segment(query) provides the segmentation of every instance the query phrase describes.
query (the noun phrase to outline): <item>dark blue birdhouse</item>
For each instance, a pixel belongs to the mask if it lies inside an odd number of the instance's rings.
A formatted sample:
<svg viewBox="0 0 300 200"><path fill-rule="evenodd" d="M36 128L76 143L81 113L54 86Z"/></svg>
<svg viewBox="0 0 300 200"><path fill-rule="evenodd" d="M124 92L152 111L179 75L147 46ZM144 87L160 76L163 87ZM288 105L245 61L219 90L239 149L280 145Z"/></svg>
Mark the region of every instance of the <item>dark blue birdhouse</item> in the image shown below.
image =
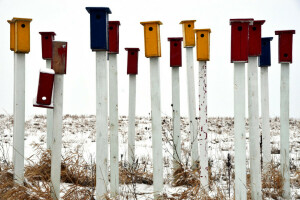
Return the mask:
<svg viewBox="0 0 300 200"><path fill-rule="evenodd" d="M111 14L110 8L106 7L86 7L86 9L90 14L90 31L91 49L94 51L108 51L109 49L109 43L108 37L109 39L108 32L108 14Z"/></svg>
<svg viewBox="0 0 300 200"><path fill-rule="evenodd" d="M265 38L261 38L261 54L259 58L259 66L262 67L266 67L271 66L271 42L273 39L273 37L263 37Z"/></svg>

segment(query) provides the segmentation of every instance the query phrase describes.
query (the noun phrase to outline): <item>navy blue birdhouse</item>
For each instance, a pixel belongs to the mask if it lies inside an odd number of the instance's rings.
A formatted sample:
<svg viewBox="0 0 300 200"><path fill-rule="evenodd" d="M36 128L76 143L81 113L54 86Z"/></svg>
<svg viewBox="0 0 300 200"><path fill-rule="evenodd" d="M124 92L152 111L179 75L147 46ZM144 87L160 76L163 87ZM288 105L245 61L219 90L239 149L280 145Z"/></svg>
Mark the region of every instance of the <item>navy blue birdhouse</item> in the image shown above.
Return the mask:
<svg viewBox="0 0 300 200"><path fill-rule="evenodd" d="M259 58L259 66L262 67L266 67L271 66L271 42L273 39L273 37L263 37L265 38L261 38L261 54Z"/></svg>

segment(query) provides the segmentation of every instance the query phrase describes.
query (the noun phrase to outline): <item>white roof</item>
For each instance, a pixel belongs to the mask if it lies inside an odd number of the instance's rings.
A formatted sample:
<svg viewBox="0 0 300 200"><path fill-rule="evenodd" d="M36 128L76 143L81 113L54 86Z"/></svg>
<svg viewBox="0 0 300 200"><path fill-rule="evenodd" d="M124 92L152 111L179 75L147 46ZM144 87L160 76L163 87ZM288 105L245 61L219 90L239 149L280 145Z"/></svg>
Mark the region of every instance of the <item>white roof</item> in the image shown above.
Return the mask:
<svg viewBox="0 0 300 200"><path fill-rule="evenodd" d="M51 74L55 74L55 71L52 69L46 68L42 68L41 67L40 72L45 73Z"/></svg>

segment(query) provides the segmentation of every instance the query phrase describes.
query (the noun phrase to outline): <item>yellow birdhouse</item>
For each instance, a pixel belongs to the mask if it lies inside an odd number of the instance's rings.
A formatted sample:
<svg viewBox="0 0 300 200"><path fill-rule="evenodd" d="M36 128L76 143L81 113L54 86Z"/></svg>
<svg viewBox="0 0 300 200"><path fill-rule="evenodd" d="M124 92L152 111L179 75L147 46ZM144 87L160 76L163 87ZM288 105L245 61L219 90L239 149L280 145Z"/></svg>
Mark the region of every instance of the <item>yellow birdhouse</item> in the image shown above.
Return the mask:
<svg viewBox="0 0 300 200"><path fill-rule="evenodd" d="M10 24L10 32L11 30L10 37L10 49L15 51L17 53L29 53L30 51L30 23L32 20L33 19L23 18L12 18L14 19L8 21Z"/></svg>
<svg viewBox="0 0 300 200"><path fill-rule="evenodd" d="M14 51L15 41L15 25L11 20L7 20L7 21L10 25L10 50L13 51Z"/></svg>
<svg viewBox="0 0 300 200"><path fill-rule="evenodd" d="M197 58L198 61L209 61L210 59L210 36L211 30L209 29L195 29L196 36L196 40Z"/></svg>
<svg viewBox="0 0 300 200"><path fill-rule="evenodd" d="M150 21L148 22L141 22L140 25L141 23L144 27L144 32L145 50L145 55L147 58L152 57L161 57L161 51L160 32L160 25L162 25L162 22L158 21Z"/></svg>
<svg viewBox="0 0 300 200"><path fill-rule="evenodd" d="M194 47L195 45L195 39L194 28L194 24L196 20L184 20L179 23L182 24L183 30L182 28L183 32L183 46L186 47Z"/></svg>

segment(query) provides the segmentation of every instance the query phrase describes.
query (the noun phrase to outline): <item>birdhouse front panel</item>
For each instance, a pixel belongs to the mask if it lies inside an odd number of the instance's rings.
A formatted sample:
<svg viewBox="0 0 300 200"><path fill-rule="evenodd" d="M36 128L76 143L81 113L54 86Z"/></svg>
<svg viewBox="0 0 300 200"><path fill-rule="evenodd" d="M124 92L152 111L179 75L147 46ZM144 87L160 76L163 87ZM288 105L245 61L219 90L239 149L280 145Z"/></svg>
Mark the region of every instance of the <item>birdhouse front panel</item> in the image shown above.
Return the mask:
<svg viewBox="0 0 300 200"><path fill-rule="evenodd" d="M118 21L109 21L109 53L113 53L118 54L119 52L119 30L120 22Z"/></svg>
<svg viewBox="0 0 300 200"><path fill-rule="evenodd" d="M127 74L138 74L138 54L140 50L138 49L140 48L125 48L126 51L128 51L127 66Z"/></svg>
<svg viewBox="0 0 300 200"><path fill-rule="evenodd" d="M39 82L37 95L36 102L38 104L49 105L51 104L53 87L54 79L54 71L50 69L44 69L40 71Z"/></svg>
<svg viewBox="0 0 300 200"><path fill-rule="evenodd" d="M170 66L173 67L181 67L182 65L182 47L181 42L182 44L183 38L181 37L177 37L175 38L168 38L168 41L170 41Z"/></svg>
<svg viewBox="0 0 300 200"><path fill-rule="evenodd" d="M183 46L186 47L194 47L195 45L195 37L194 28L194 24L196 20L184 20L179 23L182 24L183 38Z"/></svg>
<svg viewBox="0 0 300 200"><path fill-rule="evenodd" d="M38 32L41 34L42 50L42 58L45 59L52 59L52 43L54 39L54 36L57 35L53 32Z"/></svg>
<svg viewBox="0 0 300 200"><path fill-rule="evenodd" d="M255 20L252 25L249 26L249 56L259 56L261 53L261 26L264 24L265 20Z"/></svg>
<svg viewBox="0 0 300 200"><path fill-rule="evenodd" d="M55 41L53 41L52 44L52 58L51 67L55 72L55 74L66 74L67 58L67 42Z"/></svg>
<svg viewBox="0 0 300 200"><path fill-rule="evenodd" d="M211 30L209 29L197 29L195 30L196 34L196 42L197 56L197 60L200 61L209 61L210 59L210 36Z"/></svg>
<svg viewBox="0 0 300 200"><path fill-rule="evenodd" d="M279 47L279 56L278 54L279 59L279 63L292 63L292 48L293 38L293 34L295 34L295 30L286 30L282 31L275 31L275 34L278 35L279 35L279 43L278 41Z"/></svg>
<svg viewBox="0 0 300 200"><path fill-rule="evenodd" d="M14 31L15 29L14 39L15 37L14 47L14 51L17 53L29 53L30 51L30 23L32 20L33 19L21 18L13 18L12 21L13 22L15 26Z"/></svg>
<svg viewBox="0 0 300 200"><path fill-rule="evenodd" d="M271 66L271 42L273 38L274 37L264 37L266 38L261 38L261 55L259 57L259 66L262 67L266 67Z"/></svg>
<svg viewBox="0 0 300 200"><path fill-rule="evenodd" d="M152 21L150 22L141 22L141 23L144 27L144 35L145 51L145 55L147 58L152 57L161 57L161 50L160 31L160 25L163 24L159 21Z"/></svg>
<svg viewBox="0 0 300 200"><path fill-rule="evenodd" d="M86 9L90 14L90 35L91 49L94 51L108 51L109 49L109 45L108 36L109 38L108 31L108 18L109 20L108 14L112 14L109 8L105 7L87 7Z"/></svg>
<svg viewBox="0 0 300 200"><path fill-rule="evenodd" d="M248 62L248 51L249 25L252 25L253 21L253 19L232 19L230 20L231 28L231 62Z"/></svg>
<svg viewBox="0 0 300 200"><path fill-rule="evenodd" d="M14 51L15 43L15 26L14 22L11 21L13 20L7 20L7 21L10 25L10 50L13 51Z"/></svg>

